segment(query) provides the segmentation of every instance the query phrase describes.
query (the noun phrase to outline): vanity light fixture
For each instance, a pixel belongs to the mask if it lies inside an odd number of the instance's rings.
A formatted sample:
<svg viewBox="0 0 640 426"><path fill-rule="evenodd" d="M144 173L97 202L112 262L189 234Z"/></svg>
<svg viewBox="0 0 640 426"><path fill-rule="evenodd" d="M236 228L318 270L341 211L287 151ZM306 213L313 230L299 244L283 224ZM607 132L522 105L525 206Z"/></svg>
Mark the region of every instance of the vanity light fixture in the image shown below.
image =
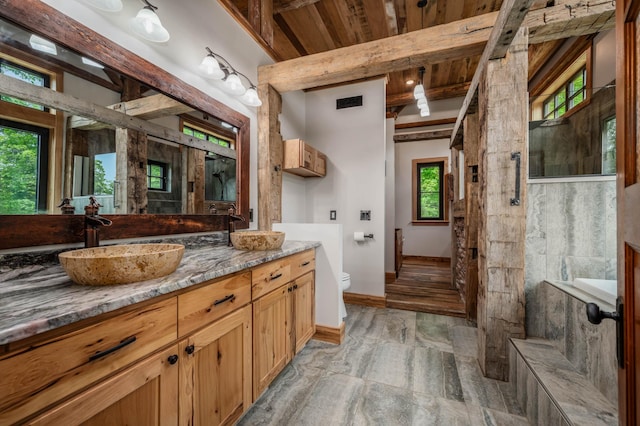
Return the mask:
<svg viewBox="0 0 640 426"><path fill-rule="evenodd" d="M109 12L118 12L122 10L123 4L121 0L83 0L88 4L93 7L102 11Z"/></svg>
<svg viewBox="0 0 640 426"><path fill-rule="evenodd" d="M251 82L247 76L238 71L224 58L207 47L205 47L207 54L203 59L198 68L201 74L205 77L210 79L219 81L218 87L225 92L229 94L237 97L239 101L248 106L259 107L262 103L257 93L256 86ZM248 90L242 82L241 77L248 82L249 87Z"/></svg>
<svg viewBox="0 0 640 426"><path fill-rule="evenodd" d="M35 50L43 52L49 54L53 55L57 55L57 49L55 44L48 40L34 34L32 34L29 39L29 43L31 47Z"/></svg>
<svg viewBox="0 0 640 426"><path fill-rule="evenodd" d="M158 8L150 3L146 0L142 0L146 5L137 13L136 17L131 20L131 28L134 33L144 39L153 42L160 43L167 42L170 38L170 34L162 25L160 20L156 12Z"/></svg>

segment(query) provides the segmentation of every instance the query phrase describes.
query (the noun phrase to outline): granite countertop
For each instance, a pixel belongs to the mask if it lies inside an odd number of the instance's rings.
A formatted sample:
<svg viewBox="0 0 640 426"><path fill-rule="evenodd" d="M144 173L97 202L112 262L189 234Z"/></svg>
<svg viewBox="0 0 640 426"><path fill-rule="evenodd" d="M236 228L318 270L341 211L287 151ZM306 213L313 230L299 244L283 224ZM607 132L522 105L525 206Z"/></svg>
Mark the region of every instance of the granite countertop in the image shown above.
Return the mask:
<svg viewBox="0 0 640 426"><path fill-rule="evenodd" d="M225 246L217 246L187 249L180 265L174 273L162 278L124 285L99 287L83 286L72 283L60 265L25 267L0 275L0 345L6 344L92 317L213 279L312 248L320 246L320 242L285 241L281 249L266 251L244 251Z"/></svg>

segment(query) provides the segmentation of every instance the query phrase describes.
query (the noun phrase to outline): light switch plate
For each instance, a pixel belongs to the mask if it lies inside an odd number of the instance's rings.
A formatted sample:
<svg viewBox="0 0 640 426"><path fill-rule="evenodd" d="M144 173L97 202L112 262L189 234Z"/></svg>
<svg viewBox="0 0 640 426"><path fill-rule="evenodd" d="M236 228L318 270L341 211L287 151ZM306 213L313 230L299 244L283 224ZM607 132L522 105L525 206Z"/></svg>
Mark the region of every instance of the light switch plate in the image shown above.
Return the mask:
<svg viewBox="0 0 640 426"><path fill-rule="evenodd" d="M336 220L337 216L337 214L336 210L331 210L330 213L330 220Z"/></svg>
<svg viewBox="0 0 640 426"><path fill-rule="evenodd" d="M362 221L367 220L365 221L370 221L371 219L371 211L369 210L361 210L360 213L360 220Z"/></svg>

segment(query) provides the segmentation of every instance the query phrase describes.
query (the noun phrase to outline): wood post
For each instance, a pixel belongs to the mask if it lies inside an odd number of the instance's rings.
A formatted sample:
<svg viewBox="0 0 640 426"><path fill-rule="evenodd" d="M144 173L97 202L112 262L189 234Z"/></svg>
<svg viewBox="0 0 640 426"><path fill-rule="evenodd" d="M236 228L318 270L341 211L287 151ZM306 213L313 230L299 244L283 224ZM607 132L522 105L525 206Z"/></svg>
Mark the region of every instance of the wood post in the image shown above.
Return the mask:
<svg viewBox="0 0 640 426"><path fill-rule="evenodd" d="M465 196L465 235L466 241L465 246L467 250L466 293L465 297L467 320L474 322L477 320L478 269L478 233L479 205L478 158L479 128L478 113L466 115L463 125L464 129L464 146L465 162L464 166Z"/></svg>
<svg viewBox="0 0 640 426"><path fill-rule="evenodd" d="M504 59L490 59L480 81L478 97L478 105L480 129L479 148L480 207L479 236L478 343L478 360L485 376L506 381L509 373L508 342L509 337L525 338L525 321L524 276L526 208L526 176L528 120L527 68L528 64L527 47L527 28L520 28ZM520 181L520 202L514 206L511 200L515 195L517 177ZM511 160L514 152L520 152L521 167L517 176L516 161Z"/></svg>
<svg viewBox="0 0 640 426"><path fill-rule="evenodd" d="M263 230L270 230L272 223L281 221L282 171L283 155L283 141L280 132L279 114L282 110L282 100L280 95L270 84L260 84L258 88L259 96L263 103L258 109L258 229Z"/></svg>
<svg viewBox="0 0 640 426"><path fill-rule="evenodd" d="M116 173L116 181L120 184L116 194L120 207L116 208L116 213L139 214L146 214L148 208L147 189L147 175L146 171L147 165L147 137L146 133L124 128L116 128L116 155L118 164L127 164L126 168L118 167Z"/></svg>

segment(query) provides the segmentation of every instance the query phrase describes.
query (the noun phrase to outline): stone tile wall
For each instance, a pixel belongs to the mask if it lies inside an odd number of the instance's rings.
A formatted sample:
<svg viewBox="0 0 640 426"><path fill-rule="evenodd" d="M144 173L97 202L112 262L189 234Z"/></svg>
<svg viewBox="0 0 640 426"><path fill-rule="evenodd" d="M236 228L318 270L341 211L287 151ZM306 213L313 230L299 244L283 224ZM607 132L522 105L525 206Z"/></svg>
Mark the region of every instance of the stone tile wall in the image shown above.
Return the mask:
<svg viewBox="0 0 640 426"><path fill-rule="evenodd" d="M526 244L526 267L525 288L527 325L526 323L527 336L544 337L545 327L543 316L544 308L544 298L539 295L543 280L571 281L577 277L587 278L616 279L616 203L615 180L596 181L547 183L528 183L528 190Z"/></svg>

